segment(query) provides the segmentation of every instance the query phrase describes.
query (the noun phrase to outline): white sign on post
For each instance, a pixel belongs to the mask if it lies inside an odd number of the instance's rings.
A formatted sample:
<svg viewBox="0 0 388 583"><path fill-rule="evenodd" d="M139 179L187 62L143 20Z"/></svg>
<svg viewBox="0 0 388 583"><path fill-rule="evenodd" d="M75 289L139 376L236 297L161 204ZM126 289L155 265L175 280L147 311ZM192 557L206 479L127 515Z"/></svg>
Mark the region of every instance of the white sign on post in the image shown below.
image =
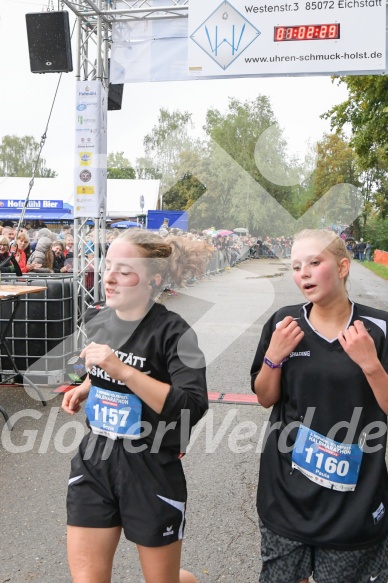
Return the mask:
<svg viewBox="0 0 388 583"><path fill-rule="evenodd" d="M98 218L106 205L106 164L107 142L107 102L106 91L99 80L93 81L80 81L76 83L76 117L75 132L76 136L75 151L75 167L74 182L75 186L74 201L74 218L81 218L87 217Z"/></svg>
<svg viewBox="0 0 388 583"><path fill-rule="evenodd" d="M311 73L372 72L384 71L386 66L386 5L382 0L230 0L196 0L189 5L189 50L188 55L189 75L196 77L265 75Z"/></svg>

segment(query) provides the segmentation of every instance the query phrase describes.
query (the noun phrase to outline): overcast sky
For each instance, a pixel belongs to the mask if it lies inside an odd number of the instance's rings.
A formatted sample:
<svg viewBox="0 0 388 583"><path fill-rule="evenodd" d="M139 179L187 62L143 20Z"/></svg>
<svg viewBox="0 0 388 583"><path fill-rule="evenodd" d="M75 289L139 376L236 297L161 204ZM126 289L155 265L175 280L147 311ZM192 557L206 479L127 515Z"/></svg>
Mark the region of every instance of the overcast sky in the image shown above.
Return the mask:
<svg viewBox="0 0 388 583"><path fill-rule="evenodd" d="M271 102L274 113L284 131L289 144L289 154L301 154L308 140L317 141L325 131L329 131L329 123L320 119L320 115L334 105L343 101L347 95L345 87L333 84L330 77L288 77L159 83L128 84L124 86L123 105L121 110L108 112L108 152L123 151L134 165L136 158L143 154L143 138L157 122L159 108L186 110L192 113L196 132L204 125L206 111L211 107L226 112L229 96L241 100L252 100L260 94L267 95ZM0 137L8 134L33 135L38 141L44 132L58 81L59 74L32 74L30 69L25 20L25 13L40 12L47 8L48 3L31 0L1 0L0 17L0 77L1 81L0 104ZM75 79L74 73L63 74L52 116L43 153L48 166L58 171L61 178L70 180L73 172ZM73 62L77 58L73 48ZM54 0L54 8L59 4Z"/></svg>

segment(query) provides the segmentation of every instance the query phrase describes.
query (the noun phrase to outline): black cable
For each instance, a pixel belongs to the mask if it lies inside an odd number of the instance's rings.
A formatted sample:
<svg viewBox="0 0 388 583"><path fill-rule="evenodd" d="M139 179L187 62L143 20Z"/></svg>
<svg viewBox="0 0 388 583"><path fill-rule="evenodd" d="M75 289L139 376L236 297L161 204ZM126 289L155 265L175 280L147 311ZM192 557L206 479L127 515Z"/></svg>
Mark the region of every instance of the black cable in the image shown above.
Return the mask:
<svg viewBox="0 0 388 583"><path fill-rule="evenodd" d="M60 73L60 75L55 92L52 104L44 133L41 138L40 145L40 149L38 153L35 165L33 171L31 180L29 184L29 189L26 197L24 203L19 220L16 232L15 240L16 239L20 230L25 214L29 200L30 194L34 184L35 175L37 170L40 159L41 153L45 143L47 136L48 127L50 122L53 110L63 73Z"/></svg>

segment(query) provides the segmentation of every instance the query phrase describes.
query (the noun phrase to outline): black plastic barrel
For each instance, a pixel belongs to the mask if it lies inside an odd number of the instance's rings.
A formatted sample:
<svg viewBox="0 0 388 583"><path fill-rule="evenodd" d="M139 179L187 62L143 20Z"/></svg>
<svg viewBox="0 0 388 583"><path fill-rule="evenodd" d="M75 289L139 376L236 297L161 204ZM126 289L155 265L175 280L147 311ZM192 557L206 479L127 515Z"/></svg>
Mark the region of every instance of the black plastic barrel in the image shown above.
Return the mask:
<svg viewBox="0 0 388 583"><path fill-rule="evenodd" d="M15 313L15 317L7 336L7 344L20 372L26 373L31 380L38 384L60 385L64 382L66 375L66 364L72 353L72 335L74 331L73 306L73 279L71 275L63 275L29 276L23 279L7 278L2 273L2 284L42 286L48 288L43 292L29 294L21 297ZM2 332L12 313L12 302L0 304L0 327ZM1 346L1 373L4 380L5 375L12 374L12 364Z"/></svg>

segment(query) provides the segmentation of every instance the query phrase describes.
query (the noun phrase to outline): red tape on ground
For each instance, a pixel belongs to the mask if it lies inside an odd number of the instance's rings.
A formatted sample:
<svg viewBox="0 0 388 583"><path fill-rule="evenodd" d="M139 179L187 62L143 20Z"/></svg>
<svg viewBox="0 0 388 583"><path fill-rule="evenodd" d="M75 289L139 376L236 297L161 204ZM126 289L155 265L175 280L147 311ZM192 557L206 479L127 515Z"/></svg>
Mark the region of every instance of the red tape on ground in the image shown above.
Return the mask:
<svg viewBox="0 0 388 583"><path fill-rule="evenodd" d="M208 394L209 402L223 403L232 404L230 403L239 404L258 404L256 395L244 394L227 393L215 392L209 392ZM74 388L77 385L66 385L66 384L56 388L53 392L59 394L63 394Z"/></svg>

